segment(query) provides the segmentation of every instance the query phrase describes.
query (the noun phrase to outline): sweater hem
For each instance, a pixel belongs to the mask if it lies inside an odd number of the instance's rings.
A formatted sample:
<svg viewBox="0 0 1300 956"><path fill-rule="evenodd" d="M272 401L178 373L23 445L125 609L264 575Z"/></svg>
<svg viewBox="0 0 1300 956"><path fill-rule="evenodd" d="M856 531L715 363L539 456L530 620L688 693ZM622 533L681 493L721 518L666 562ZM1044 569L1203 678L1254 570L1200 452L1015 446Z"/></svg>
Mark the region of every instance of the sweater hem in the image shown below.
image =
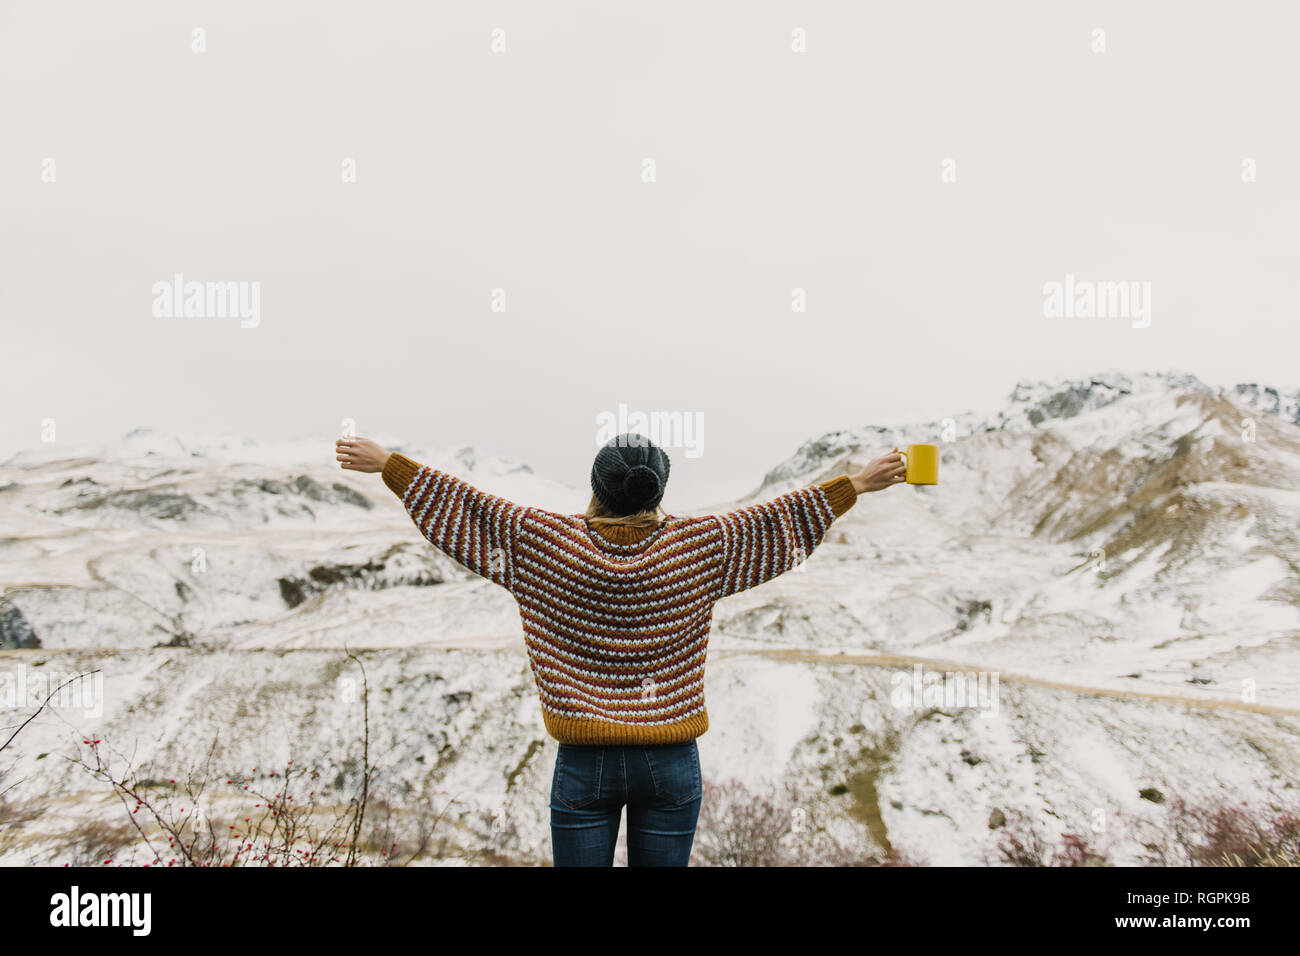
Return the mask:
<svg viewBox="0 0 1300 956"><path fill-rule="evenodd" d="M618 746L635 745L660 745L686 742L695 739L707 731L709 724L706 709L681 721L665 724L619 724L592 718L575 718L559 716L543 709L543 720L548 733L561 744Z"/></svg>

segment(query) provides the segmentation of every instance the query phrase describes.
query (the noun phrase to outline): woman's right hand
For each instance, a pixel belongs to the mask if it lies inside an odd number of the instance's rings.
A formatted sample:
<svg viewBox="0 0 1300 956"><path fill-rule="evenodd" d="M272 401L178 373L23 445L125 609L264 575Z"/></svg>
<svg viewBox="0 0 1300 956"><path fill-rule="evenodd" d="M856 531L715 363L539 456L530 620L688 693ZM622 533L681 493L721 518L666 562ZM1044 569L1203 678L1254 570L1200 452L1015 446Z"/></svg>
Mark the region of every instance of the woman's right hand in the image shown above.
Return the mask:
<svg viewBox="0 0 1300 956"><path fill-rule="evenodd" d="M340 462L343 469L371 473L378 473L382 472L390 454L372 440L359 437L343 437L336 440L336 460Z"/></svg>
<svg viewBox="0 0 1300 956"><path fill-rule="evenodd" d="M896 447L892 452L872 461L860 472L850 476L857 494L881 490L906 480L906 463Z"/></svg>

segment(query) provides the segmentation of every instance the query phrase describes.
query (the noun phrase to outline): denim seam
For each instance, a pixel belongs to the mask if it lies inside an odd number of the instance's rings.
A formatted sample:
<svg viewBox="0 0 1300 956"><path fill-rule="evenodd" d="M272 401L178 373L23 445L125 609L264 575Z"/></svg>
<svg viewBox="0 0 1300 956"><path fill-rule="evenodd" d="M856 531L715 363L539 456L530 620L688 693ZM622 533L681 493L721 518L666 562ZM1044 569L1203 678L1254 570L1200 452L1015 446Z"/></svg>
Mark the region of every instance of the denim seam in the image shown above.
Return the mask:
<svg viewBox="0 0 1300 956"><path fill-rule="evenodd" d="M685 797L678 799L666 791L661 789L655 773L655 760L647 748L643 748L650 771L652 784L656 794L674 806L685 806L700 795L693 791ZM698 780L698 774L693 773L693 777ZM696 763L692 754L692 764Z"/></svg>
<svg viewBox="0 0 1300 956"><path fill-rule="evenodd" d="M652 787L657 796L661 793L658 781L655 772L655 764L652 756L650 752L647 748L643 747L641 749L647 763L651 779Z"/></svg>
<svg viewBox="0 0 1300 956"><path fill-rule="evenodd" d="M566 799L561 786L561 766L563 762L563 749L557 751L556 769L552 788L556 798L561 805L570 810L577 810L582 809L599 800L603 775L605 748L601 748L600 752L596 756L596 782L594 795L584 794L580 802L575 804Z"/></svg>

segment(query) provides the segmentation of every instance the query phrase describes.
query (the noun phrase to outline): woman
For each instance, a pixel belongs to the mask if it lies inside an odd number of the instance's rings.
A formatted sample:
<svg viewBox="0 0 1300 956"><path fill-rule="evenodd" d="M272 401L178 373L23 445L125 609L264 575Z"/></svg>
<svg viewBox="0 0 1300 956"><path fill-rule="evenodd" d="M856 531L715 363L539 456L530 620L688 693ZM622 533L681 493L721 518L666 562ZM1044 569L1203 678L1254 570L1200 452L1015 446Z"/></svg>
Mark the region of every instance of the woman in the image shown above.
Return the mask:
<svg viewBox="0 0 1300 956"><path fill-rule="evenodd" d="M592 498L585 515L561 514L521 505L478 490L454 476L384 449L365 438L339 438L336 457L343 469L381 474L426 539L470 570L507 589L517 601L546 729L559 743L550 803L554 865L612 866L622 807L627 805L629 865L687 866L701 803L702 783L696 739L709 728L702 680L713 605L722 598L766 582L803 561L821 541L832 522L855 504L858 495L904 481L905 466L896 449L852 476L841 476L720 516L680 517L663 513L660 506L669 472L668 455L643 436L625 433L599 450L591 471Z"/></svg>

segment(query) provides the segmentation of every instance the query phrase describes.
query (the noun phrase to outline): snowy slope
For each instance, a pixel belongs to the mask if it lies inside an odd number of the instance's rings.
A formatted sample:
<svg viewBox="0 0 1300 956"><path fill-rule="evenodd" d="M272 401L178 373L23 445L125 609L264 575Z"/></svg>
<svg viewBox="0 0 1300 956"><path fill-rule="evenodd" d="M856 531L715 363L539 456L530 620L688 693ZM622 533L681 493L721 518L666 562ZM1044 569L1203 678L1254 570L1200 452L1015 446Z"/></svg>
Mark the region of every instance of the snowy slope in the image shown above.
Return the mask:
<svg viewBox="0 0 1300 956"><path fill-rule="evenodd" d="M1165 812L1138 792L1294 804L1300 757L1300 392L1257 385L1215 388L1182 373L1106 374L1079 381L1017 384L1000 410L938 422L869 426L810 439L734 508L857 467L901 442L941 443L941 484L863 496L799 570L717 605L706 687L712 728L699 741L706 778L796 788L818 826L864 846L893 845L933 863L978 864L990 859L995 811L1027 810L1058 829L1087 830L1099 808L1112 820L1116 859L1133 859L1137 820L1159 829ZM504 839L491 820L509 819L509 853L524 862L549 860L546 802L556 743L545 735L511 597L427 546L379 477L340 471L328 436L264 445L233 436L177 436L140 428L113 444L23 450L0 466L0 647L0 708L6 679L103 669L102 714L64 707L33 722L0 763L11 771L9 800L32 806L57 798L70 812L36 817L0 847L0 862L65 861L64 835L91 818L120 819L104 788L61 759L89 733L173 776L200 761L216 735L223 774L295 757L320 767L339 796L356 777L358 707L344 647L362 652L372 689L372 750L382 754L378 784L400 807L449 802L447 860ZM515 463L460 450L414 448L382 435L377 441L511 499L570 513L582 510L586 496ZM998 675L992 709L899 702L894 691L917 672ZM0 718L14 725L31 707L12 706Z"/></svg>

